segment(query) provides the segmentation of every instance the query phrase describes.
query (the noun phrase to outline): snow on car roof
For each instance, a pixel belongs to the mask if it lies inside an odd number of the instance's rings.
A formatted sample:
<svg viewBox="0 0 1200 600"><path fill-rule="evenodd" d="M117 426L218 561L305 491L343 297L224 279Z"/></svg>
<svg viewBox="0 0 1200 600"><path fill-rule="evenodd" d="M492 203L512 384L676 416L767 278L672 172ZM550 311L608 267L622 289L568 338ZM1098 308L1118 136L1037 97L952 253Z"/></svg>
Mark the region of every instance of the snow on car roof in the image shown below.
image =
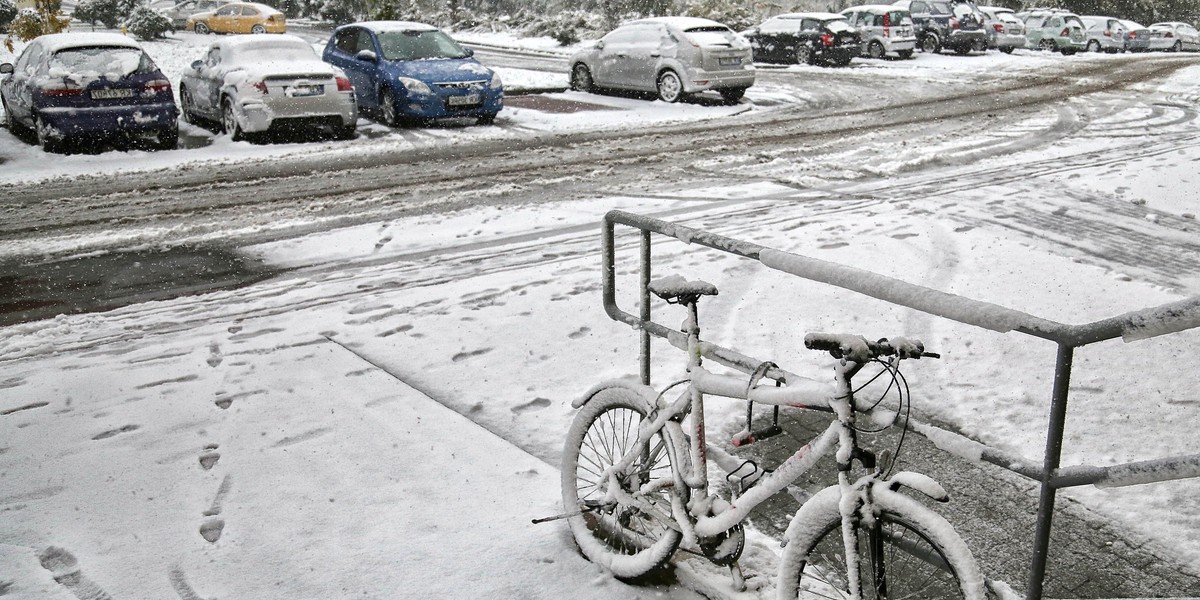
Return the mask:
<svg viewBox="0 0 1200 600"><path fill-rule="evenodd" d="M50 52L56 52L63 49L78 47L111 46L122 47L141 48L140 44L131 38L120 34L101 32L73 32L44 35L38 38L39 42Z"/></svg>
<svg viewBox="0 0 1200 600"><path fill-rule="evenodd" d="M626 24L637 23L658 23L677 27L684 30L693 28L704 27L726 27L724 24L708 19L696 17L673 16L671 17L653 17L632 21Z"/></svg>
<svg viewBox="0 0 1200 600"><path fill-rule="evenodd" d="M364 27L376 32L397 31L429 31L438 30L435 26L423 23L406 21L368 21L366 22L353 23L352 25Z"/></svg>
<svg viewBox="0 0 1200 600"><path fill-rule="evenodd" d="M846 19L845 15L837 13L817 12L805 12L803 13L787 13L778 15L771 18L794 19L798 19L805 18L825 20L836 19ZM895 6L890 8L895 11Z"/></svg>
<svg viewBox="0 0 1200 600"><path fill-rule="evenodd" d="M269 36L261 35L240 35L224 37L212 42L209 47L230 49L259 46L278 46L282 42L286 44L297 44L308 46L308 42L297 36L289 34L277 34Z"/></svg>
<svg viewBox="0 0 1200 600"><path fill-rule="evenodd" d="M902 10L907 11L908 9L891 4L872 4L870 5L865 5L855 6L845 9L846 11L853 10L855 11L890 12L898 10Z"/></svg>

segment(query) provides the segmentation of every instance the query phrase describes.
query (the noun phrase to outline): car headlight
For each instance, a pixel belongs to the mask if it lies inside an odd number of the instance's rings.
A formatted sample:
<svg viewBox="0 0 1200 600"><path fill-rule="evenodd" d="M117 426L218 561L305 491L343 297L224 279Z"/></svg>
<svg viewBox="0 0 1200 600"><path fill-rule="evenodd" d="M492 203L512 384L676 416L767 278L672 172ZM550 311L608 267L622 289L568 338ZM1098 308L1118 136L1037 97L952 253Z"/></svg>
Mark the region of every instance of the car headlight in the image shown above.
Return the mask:
<svg viewBox="0 0 1200 600"><path fill-rule="evenodd" d="M498 73L493 71L490 83L490 87L497 89L502 87L502 81Z"/></svg>
<svg viewBox="0 0 1200 600"><path fill-rule="evenodd" d="M410 93L416 93L429 94L433 93L430 87L425 83L416 79L405 77L399 77L398 80Z"/></svg>

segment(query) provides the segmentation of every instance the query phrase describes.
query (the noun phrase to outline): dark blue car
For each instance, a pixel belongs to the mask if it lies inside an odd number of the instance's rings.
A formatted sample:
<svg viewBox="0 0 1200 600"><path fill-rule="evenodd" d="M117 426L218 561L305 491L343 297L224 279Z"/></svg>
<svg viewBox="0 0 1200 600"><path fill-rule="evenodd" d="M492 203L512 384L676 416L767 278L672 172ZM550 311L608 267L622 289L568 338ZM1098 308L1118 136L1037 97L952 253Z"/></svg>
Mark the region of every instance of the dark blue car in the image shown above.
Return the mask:
<svg viewBox="0 0 1200 600"><path fill-rule="evenodd" d="M323 53L323 60L343 69L353 85L360 110L376 114L388 126L404 125L435 119L462 117L475 118L479 124L491 124L503 105L503 87L498 75L474 59L472 50L464 48L436 27L419 23L392 21L352 23L335 29Z"/></svg>
<svg viewBox="0 0 1200 600"><path fill-rule="evenodd" d="M34 132L40 145L47 151L55 151L75 139L118 136L152 140L157 148L175 148L178 139L177 110L169 81L135 41L123 35L108 33L66 33L40 36L28 45L14 64L0 64L0 74L7 75L0 83L0 98L9 128L16 131L28 129Z"/></svg>

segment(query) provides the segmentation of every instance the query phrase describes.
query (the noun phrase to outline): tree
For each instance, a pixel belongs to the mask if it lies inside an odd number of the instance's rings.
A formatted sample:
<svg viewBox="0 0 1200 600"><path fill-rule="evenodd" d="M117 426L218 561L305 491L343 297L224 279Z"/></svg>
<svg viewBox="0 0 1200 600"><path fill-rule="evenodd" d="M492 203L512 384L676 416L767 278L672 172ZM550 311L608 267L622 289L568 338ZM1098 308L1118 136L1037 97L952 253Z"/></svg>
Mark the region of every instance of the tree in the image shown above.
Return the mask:
<svg viewBox="0 0 1200 600"><path fill-rule="evenodd" d="M21 41L28 41L42 35L62 32L68 28L70 19L62 14L60 9L61 5L60 0L36 0L35 8L22 9L9 25L8 34L3 44L11 53L14 49L14 38Z"/></svg>

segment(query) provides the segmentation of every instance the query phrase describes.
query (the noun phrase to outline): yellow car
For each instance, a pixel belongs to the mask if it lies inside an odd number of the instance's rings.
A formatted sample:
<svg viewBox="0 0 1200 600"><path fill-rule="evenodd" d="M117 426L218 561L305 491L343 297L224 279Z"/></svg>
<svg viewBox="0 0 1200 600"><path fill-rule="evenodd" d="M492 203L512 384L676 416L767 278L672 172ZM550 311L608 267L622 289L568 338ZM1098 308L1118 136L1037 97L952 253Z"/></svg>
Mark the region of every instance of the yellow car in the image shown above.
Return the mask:
<svg viewBox="0 0 1200 600"><path fill-rule="evenodd" d="M214 11L197 13L188 17L186 28L199 34L216 33L286 33L286 19L284 14L278 10L264 4L249 2L234 2L222 6Z"/></svg>

